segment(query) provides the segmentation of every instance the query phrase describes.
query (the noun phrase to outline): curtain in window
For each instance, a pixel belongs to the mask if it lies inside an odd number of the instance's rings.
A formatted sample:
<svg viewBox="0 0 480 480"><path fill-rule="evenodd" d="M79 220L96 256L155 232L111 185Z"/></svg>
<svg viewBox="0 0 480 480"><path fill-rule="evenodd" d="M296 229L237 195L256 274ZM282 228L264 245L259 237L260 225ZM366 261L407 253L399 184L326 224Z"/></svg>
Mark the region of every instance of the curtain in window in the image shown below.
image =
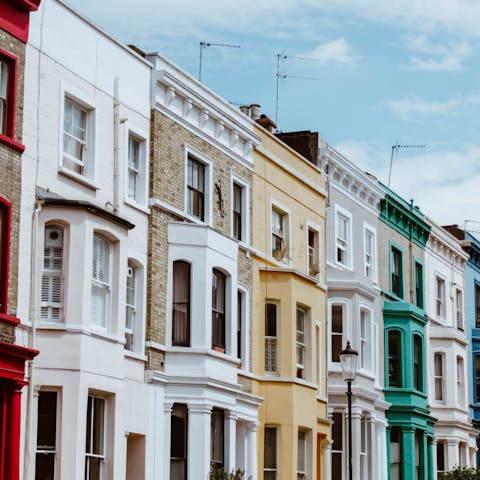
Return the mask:
<svg viewBox="0 0 480 480"><path fill-rule="evenodd" d="M182 261L177 261L173 263L173 291L172 314L172 344L179 346L190 346L190 271L191 267L189 263Z"/></svg>
<svg viewBox="0 0 480 480"><path fill-rule="evenodd" d="M217 346L225 349L225 283L226 279L225 275L214 268L212 276L212 346Z"/></svg>

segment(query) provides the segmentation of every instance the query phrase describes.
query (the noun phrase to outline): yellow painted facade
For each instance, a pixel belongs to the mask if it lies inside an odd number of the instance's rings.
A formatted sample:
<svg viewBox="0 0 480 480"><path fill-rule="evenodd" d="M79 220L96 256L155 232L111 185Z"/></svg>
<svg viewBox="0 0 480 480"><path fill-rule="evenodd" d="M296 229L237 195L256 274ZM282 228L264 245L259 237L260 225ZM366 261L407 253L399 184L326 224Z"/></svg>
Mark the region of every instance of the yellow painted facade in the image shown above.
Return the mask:
<svg viewBox="0 0 480 480"><path fill-rule="evenodd" d="M280 480L303 478L310 480L324 479L324 453L330 437L330 426L327 420L326 357L325 207L326 201L324 178L316 167L261 127L257 126L256 131L263 139L255 152L252 197L252 244L254 252L252 363L255 376L253 393L265 399L259 410L258 447L258 479L273 478ZM274 428L276 459L265 460L265 428ZM273 305L274 315L266 326L266 303ZM304 463L298 459L299 444L305 447ZM299 468L306 476L298 476Z"/></svg>

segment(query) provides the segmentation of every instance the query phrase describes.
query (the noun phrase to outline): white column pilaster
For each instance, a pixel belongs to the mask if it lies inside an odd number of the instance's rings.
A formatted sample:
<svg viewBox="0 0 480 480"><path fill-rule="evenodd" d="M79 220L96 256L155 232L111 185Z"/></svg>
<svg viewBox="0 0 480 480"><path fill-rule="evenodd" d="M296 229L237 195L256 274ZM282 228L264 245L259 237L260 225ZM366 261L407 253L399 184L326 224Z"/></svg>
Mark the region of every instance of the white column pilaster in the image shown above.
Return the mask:
<svg viewBox="0 0 480 480"><path fill-rule="evenodd" d="M211 416L212 406L204 404L188 404L188 416L189 420L188 431L188 478L202 480L207 479L210 469L211 445L210 433L211 427ZM164 477L167 479L170 477Z"/></svg>
<svg viewBox="0 0 480 480"><path fill-rule="evenodd" d="M228 473L237 468L236 457L236 431L237 415L230 411L226 411L224 420L225 434L224 436L225 440L225 469Z"/></svg>
<svg viewBox="0 0 480 480"><path fill-rule="evenodd" d="M459 440L447 440L447 471L452 469L456 466L460 465L459 450Z"/></svg>
<svg viewBox="0 0 480 480"><path fill-rule="evenodd" d="M361 479L360 472L360 452L361 444L360 446L361 436L361 427L360 423L361 419L361 409L357 407L352 407L352 460L353 478L357 479ZM346 458L347 464L347 472L348 470L348 445L347 448L347 454ZM348 444L348 422L347 424L347 446ZM347 423L348 421L348 413L347 415Z"/></svg>
<svg viewBox="0 0 480 480"><path fill-rule="evenodd" d="M329 439L325 439L324 441L323 439L324 444L323 449L324 447L324 465L325 479L327 480L331 480L331 450L333 442L333 441Z"/></svg>
<svg viewBox="0 0 480 480"><path fill-rule="evenodd" d="M253 480L257 480L257 423L249 423L247 427L247 433L246 437L247 447L246 472L245 477Z"/></svg>

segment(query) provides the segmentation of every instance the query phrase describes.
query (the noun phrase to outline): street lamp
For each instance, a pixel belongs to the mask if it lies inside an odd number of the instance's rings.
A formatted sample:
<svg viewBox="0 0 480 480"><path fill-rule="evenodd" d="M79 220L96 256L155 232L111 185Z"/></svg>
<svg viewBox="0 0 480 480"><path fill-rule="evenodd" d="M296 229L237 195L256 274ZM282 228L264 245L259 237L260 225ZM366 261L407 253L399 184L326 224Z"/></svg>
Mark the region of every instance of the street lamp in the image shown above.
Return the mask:
<svg viewBox="0 0 480 480"><path fill-rule="evenodd" d="M351 400L352 394L351 387L351 383L355 380L357 371L357 363L358 353L356 350L352 349L349 341L347 341L347 346L339 355L342 366L343 378L347 383L348 411L348 447L349 469L349 480L352 480L352 430L351 407Z"/></svg>

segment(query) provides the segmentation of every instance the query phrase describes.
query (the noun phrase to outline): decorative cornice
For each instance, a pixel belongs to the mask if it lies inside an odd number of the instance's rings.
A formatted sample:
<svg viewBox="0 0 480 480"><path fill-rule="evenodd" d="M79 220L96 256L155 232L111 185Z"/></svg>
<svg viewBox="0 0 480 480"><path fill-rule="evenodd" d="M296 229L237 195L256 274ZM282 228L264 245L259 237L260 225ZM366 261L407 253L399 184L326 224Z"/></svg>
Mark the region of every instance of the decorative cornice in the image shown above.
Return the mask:
<svg viewBox="0 0 480 480"><path fill-rule="evenodd" d="M426 222L426 218L417 207L414 206L413 201L408 203L402 198L396 194L386 186L379 182L386 193L385 198L380 203L380 220L395 230L407 239L412 241L424 250L429 237L431 228Z"/></svg>
<svg viewBox="0 0 480 480"><path fill-rule="evenodd" d="M464 252L460 241L443 228L438 226L428 218L427 221L431 227L430 235L427 243L427 247L441 258L463 270L468 257L468 255Z"/></svg>
<svg viewBox="0 0 480 480"><path fill-rule="evenodd" d="M157 54L152 54L147 57L154 65L154 70L152 74L152 108L156 108L172 118L181 125L190 130L235 159L253 169L253 147L259 144L260 138L253 132L253 121L223 99L219 97L202 84Z"/></svg>
<svg viewBox="0 0 480 480"><path fill-rule="evenodd" d="M329 145L325 143L319 150L318 161L318 166L322 172L326 175L333 186L352 197L358 202L374 212L375 216L378 214L379 204L384 195L378 184L369 177L369 175L362 171L345 157Z"/></svg>

